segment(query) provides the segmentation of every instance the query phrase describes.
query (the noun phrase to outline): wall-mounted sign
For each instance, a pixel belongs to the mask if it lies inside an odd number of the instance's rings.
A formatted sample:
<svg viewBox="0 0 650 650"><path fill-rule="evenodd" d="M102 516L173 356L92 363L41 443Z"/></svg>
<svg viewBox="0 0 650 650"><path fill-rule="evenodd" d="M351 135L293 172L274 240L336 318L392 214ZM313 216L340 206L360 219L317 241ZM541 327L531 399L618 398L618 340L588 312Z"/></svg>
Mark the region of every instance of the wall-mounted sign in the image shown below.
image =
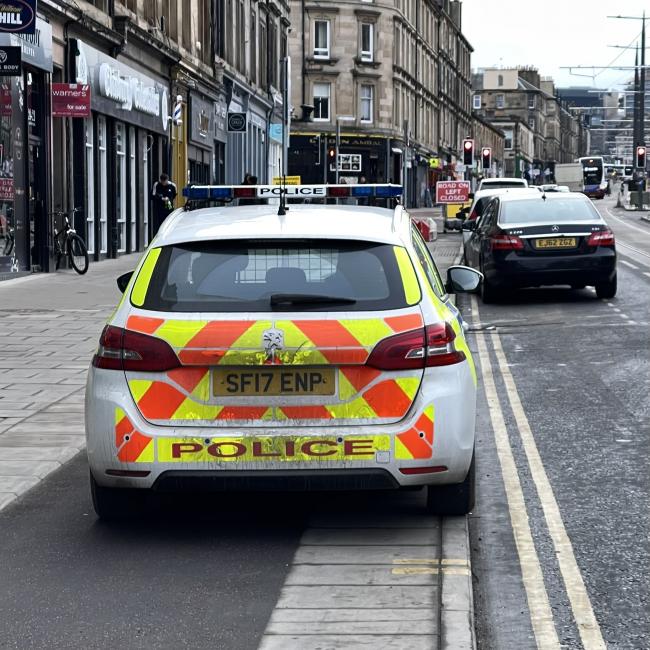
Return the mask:
<svg viewBox="0 0 650 650"><path fill-rule="evenodd" d="M61 83L53 83L51 92L52 96L52 117L63 117L84 118L91 116L91 93L89 85Z"/></svg>
<svg viewBox="0 0 650 650"><path fill-rule="evenodd" d="M0 47L0 75L5 76L19 76L21 73L22 50L20 46L8 46L4 47Z"/></svg>
<svg viewBox="0 0 650 650"><path fill-rule="evenodd" d="M0 4L0 32L4 32L28 34L34 34L36 25L36 10L37 0L3 0Z"/></svg>
<svg viewBox="0 0 650 650"><path fill-rule="evenodd" d="M247 117L246 113L240 112L228 112L227 128L228 132L246 132L247 128Z"/></svg>

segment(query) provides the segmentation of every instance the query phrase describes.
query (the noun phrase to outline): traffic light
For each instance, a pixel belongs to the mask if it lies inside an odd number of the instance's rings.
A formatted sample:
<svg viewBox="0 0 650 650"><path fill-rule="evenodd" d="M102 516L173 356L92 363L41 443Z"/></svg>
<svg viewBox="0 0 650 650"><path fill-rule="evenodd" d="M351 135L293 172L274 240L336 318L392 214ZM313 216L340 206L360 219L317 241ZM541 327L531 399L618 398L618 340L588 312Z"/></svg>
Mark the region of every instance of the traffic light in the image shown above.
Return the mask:
<svg viewBox="0 0 650 650"><path fill-rule="evenodd" d="M491 148L485 146L482 150L482 169L491 169Z"/></svg>
<svg viewBox="0 0 650 650"><path fill-rule="evenodd" d="M471 139L465 139L463 142L463 164L467 166L473 166L474 160L474 141Z"/></svg>
<svg viewBox="0 0 650 650"><path fill-rule="evenodd" d="M646 165L646 146L636 146L636 167L638 168L645 169Z"/></svg>

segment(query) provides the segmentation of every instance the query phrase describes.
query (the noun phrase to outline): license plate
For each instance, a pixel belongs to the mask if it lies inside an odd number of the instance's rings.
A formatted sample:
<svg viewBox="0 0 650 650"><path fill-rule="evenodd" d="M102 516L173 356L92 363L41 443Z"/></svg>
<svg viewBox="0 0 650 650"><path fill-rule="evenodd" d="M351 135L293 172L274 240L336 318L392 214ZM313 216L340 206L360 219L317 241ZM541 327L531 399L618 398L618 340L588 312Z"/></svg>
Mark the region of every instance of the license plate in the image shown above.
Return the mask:
<svg viewBox="0 0 650 650"><path fill-rule="evenodd" d="M540 249L549 249L553 248L557 249L570 248L575 248L577 244L576 238L568 238L557 238L539 239L535 240L535 248Z"/></svg>
<svg viewBox="0 0 650 650"><path fill-rule="evenodd" d="M237 369L229 368L214 368L213 373L213 395L221 397L284 396L323 395L334 395L336 386L335 381L335 372L334 368L273 367Z"/></svg>

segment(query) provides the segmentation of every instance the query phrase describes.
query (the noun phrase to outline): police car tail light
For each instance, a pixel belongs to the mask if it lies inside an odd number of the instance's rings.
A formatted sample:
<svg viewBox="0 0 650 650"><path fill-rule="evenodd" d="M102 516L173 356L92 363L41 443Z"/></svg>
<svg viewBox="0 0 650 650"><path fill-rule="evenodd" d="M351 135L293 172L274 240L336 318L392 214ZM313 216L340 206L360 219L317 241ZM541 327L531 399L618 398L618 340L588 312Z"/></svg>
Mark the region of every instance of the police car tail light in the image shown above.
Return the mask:
<svg viewBox="0 0 650 650"><path fill-rule="evenodd" d="M522 250L524 247L524 243L522 239L517 236L510 235L502 231L500 231L490 237L490 242L492 250Z"/></svg>
<svg viewBox="0 0 650 650"><path fill-rule="evenodd" d="M449 323L439 323L435 325L430 325L426 327L426 342L427 346L426 363L426 367L432 367L450 365L461 362L465 360L465 353L455 349L455 342L456 335L453 329Z"/></svg>
<svg viewBox="0 0 650 650"><path fill-rule="evenodd" d="M605 229L597 232L593 232L590 236L587 242L587 246L593 247L602 246L615 246L615 237L613 232L609 229Z"/></svg>
<svg viewBox="0 0 650 650"><path fill-rule="evenodd" d="M160 372L178 367L180 363L172 348L164 341L147 335L108 325L105 328L100 338L99 347L93 359L93 366L105 369L128 370Z"/></svg>
<svg viewBox="0 0 650 650"><path fill-rule="evenodd" d="M380 342L373 350L366 364L381 370L402 370L449 365L461 362L466 358L464 352L455 350L454 342L456 335L449 323L441 323L390 337Z"/></svg>

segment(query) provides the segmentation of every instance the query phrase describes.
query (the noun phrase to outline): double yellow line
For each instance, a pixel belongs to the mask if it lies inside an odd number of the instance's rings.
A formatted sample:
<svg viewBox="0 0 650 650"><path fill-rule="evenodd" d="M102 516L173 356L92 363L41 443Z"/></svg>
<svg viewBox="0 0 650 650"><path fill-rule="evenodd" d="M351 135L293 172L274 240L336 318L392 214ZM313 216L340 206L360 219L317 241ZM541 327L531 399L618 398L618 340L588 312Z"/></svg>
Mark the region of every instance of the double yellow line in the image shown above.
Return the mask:
<svg viewBox="0 0 650 650"><path fill-rule="evenodd" d="M476 337L483 381L508 503L510 518L520 563L533 628L538 649L553 650L561 648L556 630L540 563L534 543L524 496L495 382L487 341L489 336L496 357L498 368L506 388L506 392L542 509L547 528L552 540L560 571L583 646L587 650L607 650L574 554L573 548L563 523L558 504L556 500L505 356L499 335L495 330L487 334L479 330ZM473 321L478 325L479 313L476 297L472 296Z"/></svg>

